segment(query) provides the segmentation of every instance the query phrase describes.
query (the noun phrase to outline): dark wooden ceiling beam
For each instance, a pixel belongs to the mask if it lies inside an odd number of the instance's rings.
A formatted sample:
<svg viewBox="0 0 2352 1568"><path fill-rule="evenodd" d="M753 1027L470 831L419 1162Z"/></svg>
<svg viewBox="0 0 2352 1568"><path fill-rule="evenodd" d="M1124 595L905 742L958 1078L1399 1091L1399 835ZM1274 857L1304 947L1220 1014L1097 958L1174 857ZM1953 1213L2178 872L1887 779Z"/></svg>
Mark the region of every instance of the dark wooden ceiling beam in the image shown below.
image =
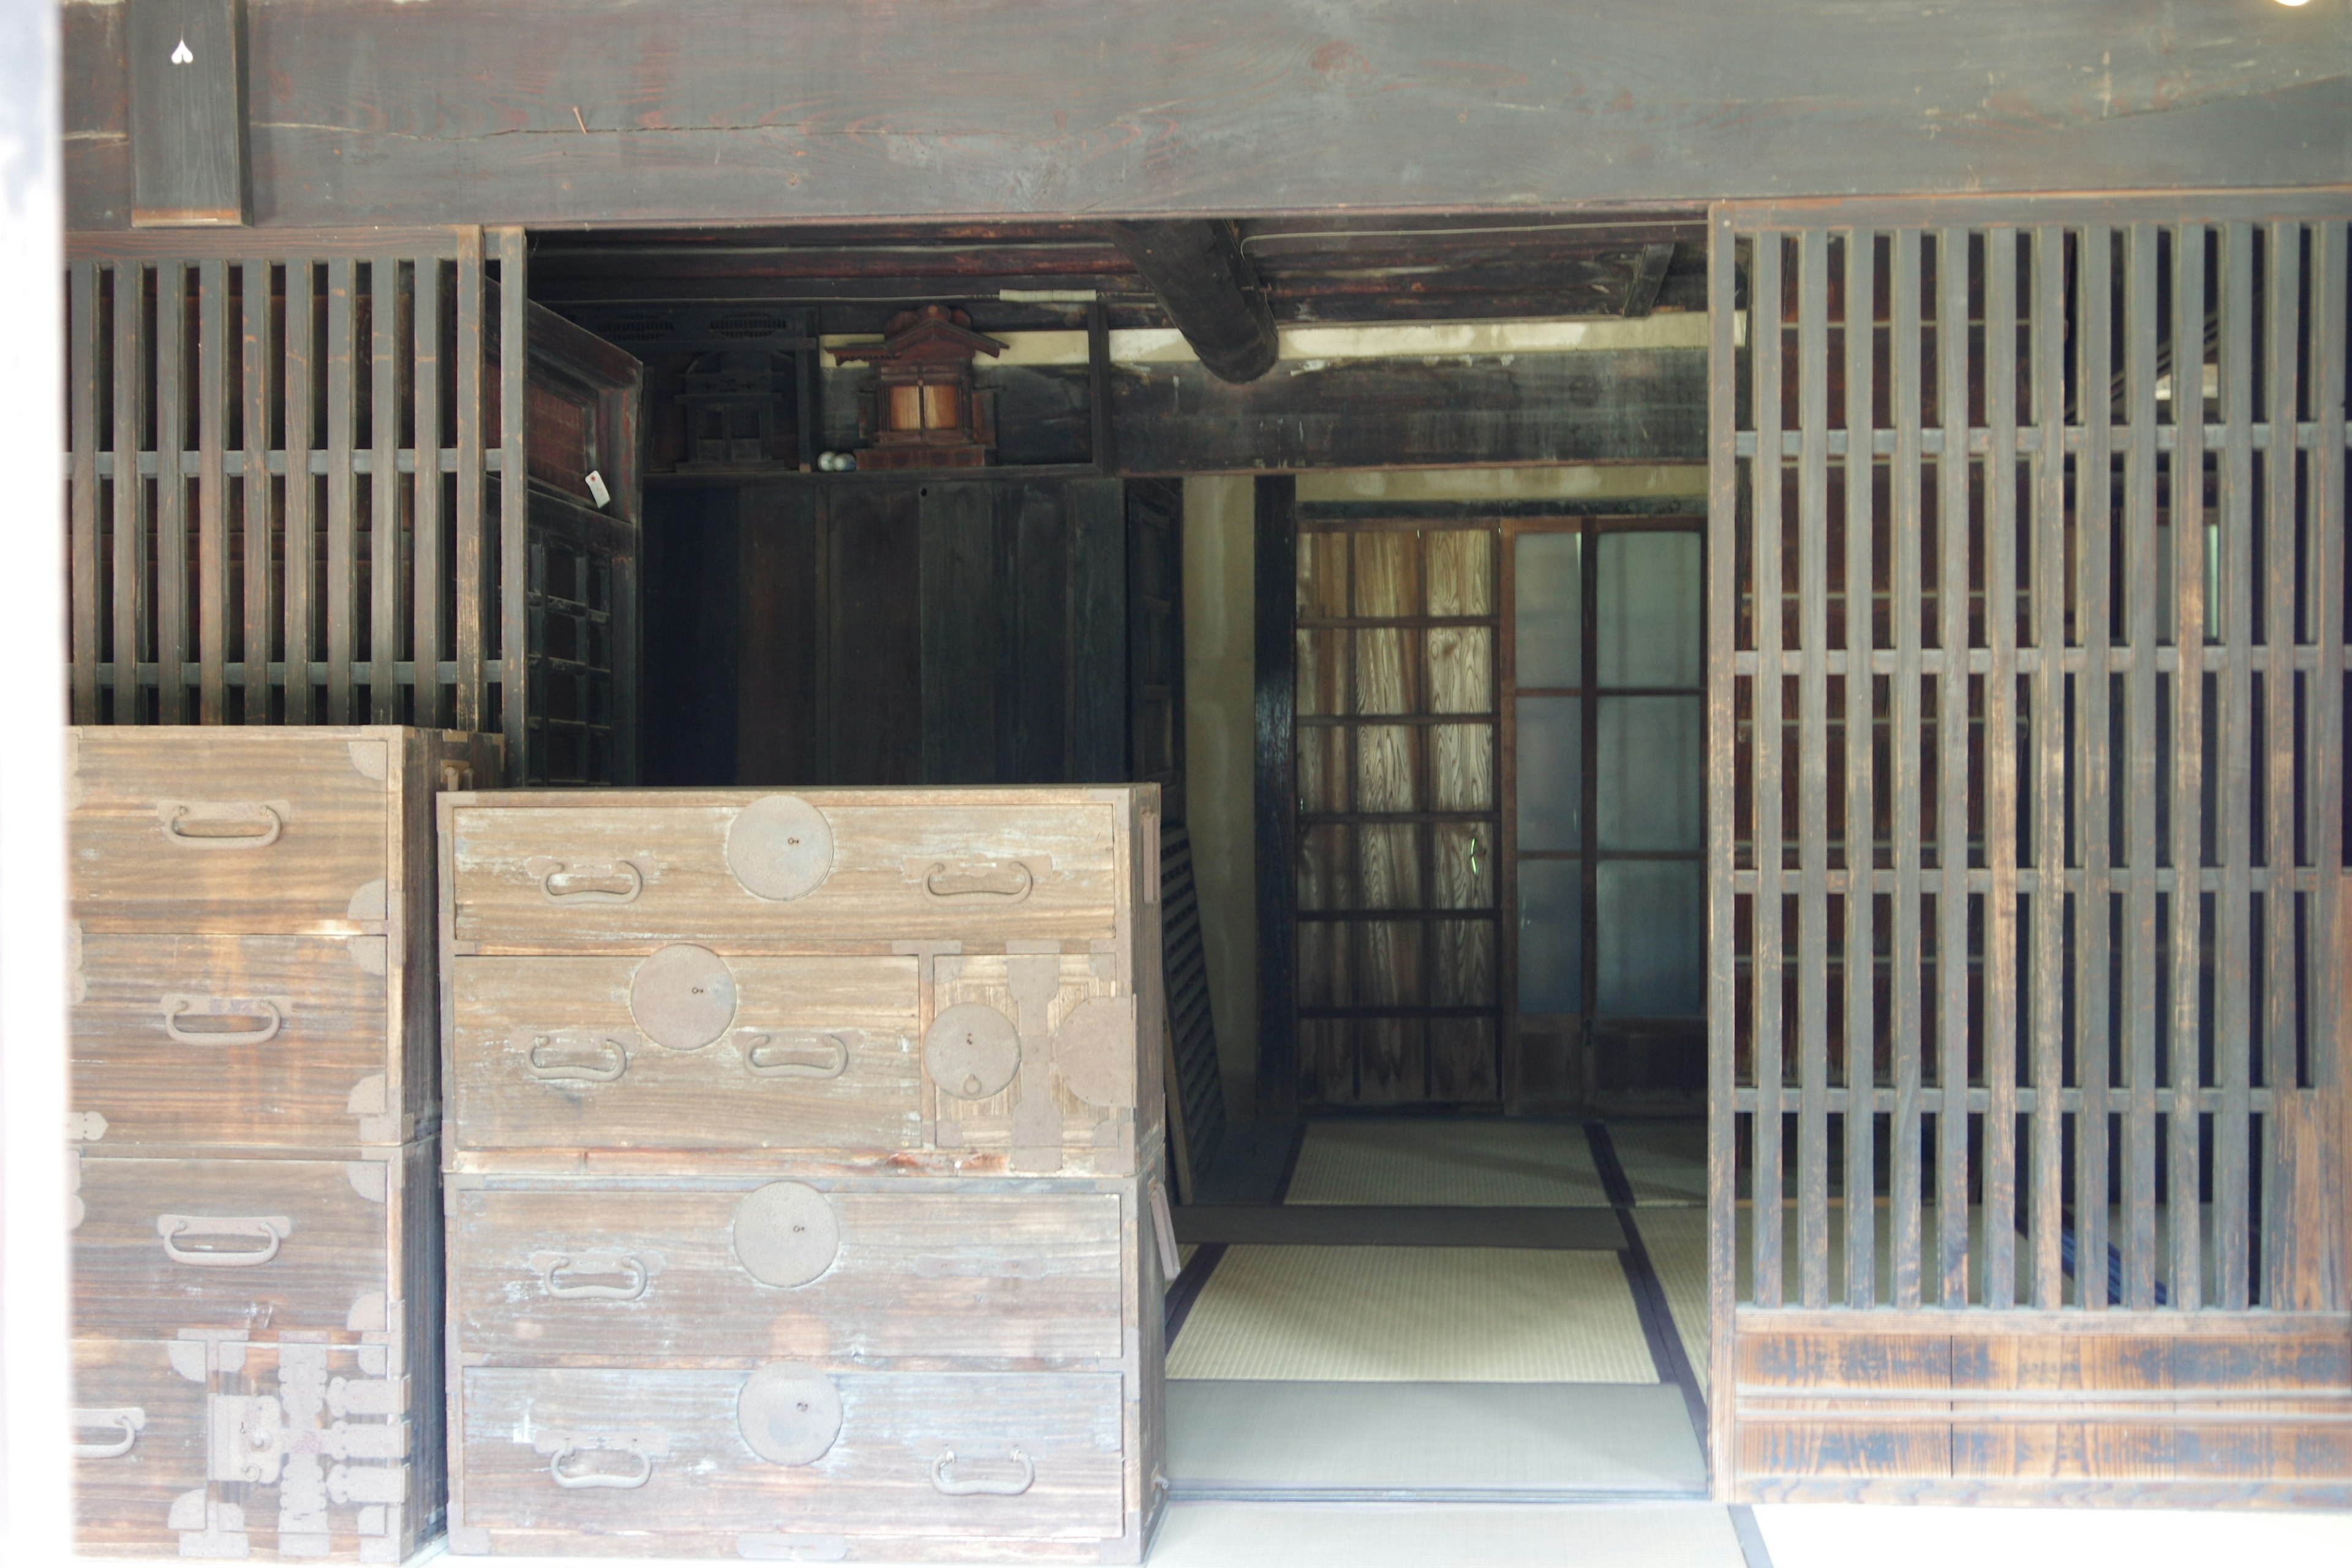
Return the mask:
<svg viewBox="0 0 2352 1568"><path fill-rule="evenodd" d="M1241 249L1234 225L1222 218L1110 225L1108 233L1155 293L1171 319L1209 370L1224 381L1239 384L1253 381L1272 368L1278 355L1278 336L1267 296Z"/></svg>
<svg viewBox="0 0 2352 1568"><path fill-rule="evenodd" d="M1624 317L1635 318L1648 316L1656 307L1662 289L1672 268L1677 248L1675 242L1670 240L1645 246L1637 256L1620 313Z"/></svg>

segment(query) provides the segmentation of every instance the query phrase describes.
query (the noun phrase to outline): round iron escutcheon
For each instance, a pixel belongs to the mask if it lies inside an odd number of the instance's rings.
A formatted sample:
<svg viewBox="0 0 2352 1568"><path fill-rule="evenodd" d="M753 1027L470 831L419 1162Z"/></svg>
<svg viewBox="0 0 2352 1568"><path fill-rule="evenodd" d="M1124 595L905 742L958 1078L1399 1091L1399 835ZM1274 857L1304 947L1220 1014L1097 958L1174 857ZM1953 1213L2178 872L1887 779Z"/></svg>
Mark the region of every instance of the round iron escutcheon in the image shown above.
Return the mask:
<svg viewBox="0 0 2352 1568"><path fill-rule="evenodd" d="M795 1363L773 1363L760 1368L750 1376L738 1397L739 1427L745 1441L759 1457L774 1464L794 1466L812 1464L830 1450L839 1435L844 1413L839 1394L830 1378L814 1367Z"/></svg>
<svg viewBox="0 0 2352 1568"><path fill-rule="evenodd" d="M1097 996L1083 1000L1063 1021L1054 1036L1055 1061L1068 1089L1080 1100L1097 1108L1114 1109L1135 1104L1135 1034L1131 1004L1129 999Z"/></svg>
<svg viewBox="0 0 2352 1568"><path fill-rule="evenodd" d="M1022 1054L1018 1028L1005 1015L984 1004L968 1003L949 1007L938 1016L926 1036L925 1062L931 1078L942 1091L967 1100L983 1100L1000 1092L1013 1080L1019 1068Z"/></svg>
<svg viewBox="0 0 2352 1568"><path fill-rule="evenodd" d="M731 1227L733 1250L740 1265L756 1279L770 1286L793 1288L808 1284L824 1275L835 1260L840 1244L839 1220L826 1197L814 1188L798 1182L774 1182L748 1194L737 1205Z"/></svg>
<svg viewBox="0 0 2352 1568"><path fill-rule="evenodd" d="M755 896L772 901L791 901L806 896L824 883L834 868L835 846L831 826L819 809L801 796L782 794L764 796L745 806L729 828L726 850L728 868L742 886Z"/></svg>
<svg viewBox="0 0 2352 1568"><path fill-rule="evenodd" d="M640 963L632 978L630 1009L640 1030L657 1044L677 1050L698 1050L720 1037L731 1024L737 1009L737 987L726 962L704 947L681 943L661 949Z"/></svg>

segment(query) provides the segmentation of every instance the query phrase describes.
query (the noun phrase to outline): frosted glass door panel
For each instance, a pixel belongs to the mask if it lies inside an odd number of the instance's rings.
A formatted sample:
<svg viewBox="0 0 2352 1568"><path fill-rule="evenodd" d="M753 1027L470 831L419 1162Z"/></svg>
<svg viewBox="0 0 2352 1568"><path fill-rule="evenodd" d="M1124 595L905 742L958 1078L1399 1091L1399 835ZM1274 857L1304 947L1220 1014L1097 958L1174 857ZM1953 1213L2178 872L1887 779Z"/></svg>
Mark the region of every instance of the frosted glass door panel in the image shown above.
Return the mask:
<svg viewBox="0 0 2352 1568"><path fill-rule="evenodd" d="M1516 681L1523 689L1574 688L1581 684L1581 623L1580 536L1570 531L1520 534L1516 542L1515 636L1517 658Z"/></svg>
<svg viewBox="0 0 2352 1568"><path fill-rule="evenodd" d="M1598 1011L1609 1015L1641 1017L1694 1016L1702 1013L1704 1003L1704 899L1702 865L1687 861L1616 861L1598 865L1596 898Z"/></svg>
<svg viewBox="0 0 2352 1568"><path fill-rule="evenodd" d="M1596 544L1596 681L1601 688L1698 687L1704 680L1700 620L1704 611L1701 540L1690 532L1628 532L1603 535Z"/></svg>
<svg viewBox="0 0 2352 1568"><path fill-rule="evenodd" d="M1532 1014L1569 1014L1581 1011L1582 919L1581 864L1577 860L1523 860L1519 866L1519 1005L1522 1012Z"/></svg>
<svg viewBox="0 0 2352 1568"><path fill-rule="evenodd" d="M1526 851L1574 851L1581 848L1581 701L1572 698L1522 698L1517 700L1517 783L1519 850Z"/></svg>
<svg viewBox="0 0 2352 1568"><path fill-rule="evenodd" d="M1596 795L1598 840L1601 851L1689 852L1704 847L1705 718L1701 697L1603 697L1599 700Z"/></svg>

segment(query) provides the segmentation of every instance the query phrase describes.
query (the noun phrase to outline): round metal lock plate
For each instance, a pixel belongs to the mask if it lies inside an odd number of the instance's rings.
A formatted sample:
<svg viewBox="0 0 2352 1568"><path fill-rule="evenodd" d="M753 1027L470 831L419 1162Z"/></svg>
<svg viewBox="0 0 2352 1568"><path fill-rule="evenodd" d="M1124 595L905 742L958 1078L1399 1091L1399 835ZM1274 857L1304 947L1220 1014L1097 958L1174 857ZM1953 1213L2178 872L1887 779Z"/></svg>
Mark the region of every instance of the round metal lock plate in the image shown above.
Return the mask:
<svg viewBox="0 0 2352 1568"><path fill-rule="evenodd" d="M738 988L726 962L704 947L676 943L646 958L637 968L631 984L630 1007L639 1028L649 1039L676 1050L697 1050L721 1037L735 1018Z"/></svg>
<svg viewBox="0 0 2352 1568"><path fill-rule="evenodd" d="M1055 1062L1071 1093L1089 1105L1108 1109L1132 1106L1135 1097L1135 1038L1129 1005L1122 999L1098 996L1083 1001L1066 1016L1054 1035Z"/></svg>
<svg viewBox="0 0 2352 1568"><path fill-rule="evenodd" d="M761 1367L750 1376L738 1397L739 1427L745 1441L759 1457L777 1465L805 1466L822 1458L838 1439L843 1415L840 1394L829 1377L803 1363L776 1363Z"/></svg>
<svg viewBox="0 0 2352 1568"><path fill-rule="evenodd" d="M772 795L752 802L740 813L729 830L726 855L729 868L742 886L755 896L772 901L796 900L814 891L826 880L834 867L835 845L829 823L814 805L796 795Z"/></svg>
<svg viewBox="0 0 2352 1568"><path fill-rule="evenodd" d="M740 1263L754 1279L771 1286L793 1288L807 1284L824 1275L838 1255L840 1237L837 1216L824 1194L798 1182L776 1182L748 1194L737 1205L731 1227L733 1250Z"/></svg>
<svg viewBox="0 0 2352 1568"><path fill-rule="evenodd" d="M945 1092L968 1101L986 1099L1002 1091L1018 1073L1022 1052L1017 1026L1003 1014L984 1004L968 1003L950 1007L939 1015L926 1036L925 1065L934 1082Z"/></svg>

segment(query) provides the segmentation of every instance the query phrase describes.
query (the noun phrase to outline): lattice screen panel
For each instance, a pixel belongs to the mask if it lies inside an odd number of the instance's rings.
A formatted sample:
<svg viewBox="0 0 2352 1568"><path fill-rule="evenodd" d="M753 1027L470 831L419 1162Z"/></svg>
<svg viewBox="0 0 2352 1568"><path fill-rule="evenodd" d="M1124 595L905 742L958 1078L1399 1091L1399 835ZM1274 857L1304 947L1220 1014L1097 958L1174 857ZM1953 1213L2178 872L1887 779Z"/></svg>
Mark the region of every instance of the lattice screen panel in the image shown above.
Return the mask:
<svg viewBox="0 0 2352 1568"><path fill-rule="evenodd" d="M1988 221L1866 214L1767 221L1718 214L1713 248L1716 351L1711 576L1711 1017L1720 1285L1742 1308L2342 1309L2337 937L2345 848L2347 222L2207 209L2213 221Z"/></svg>

